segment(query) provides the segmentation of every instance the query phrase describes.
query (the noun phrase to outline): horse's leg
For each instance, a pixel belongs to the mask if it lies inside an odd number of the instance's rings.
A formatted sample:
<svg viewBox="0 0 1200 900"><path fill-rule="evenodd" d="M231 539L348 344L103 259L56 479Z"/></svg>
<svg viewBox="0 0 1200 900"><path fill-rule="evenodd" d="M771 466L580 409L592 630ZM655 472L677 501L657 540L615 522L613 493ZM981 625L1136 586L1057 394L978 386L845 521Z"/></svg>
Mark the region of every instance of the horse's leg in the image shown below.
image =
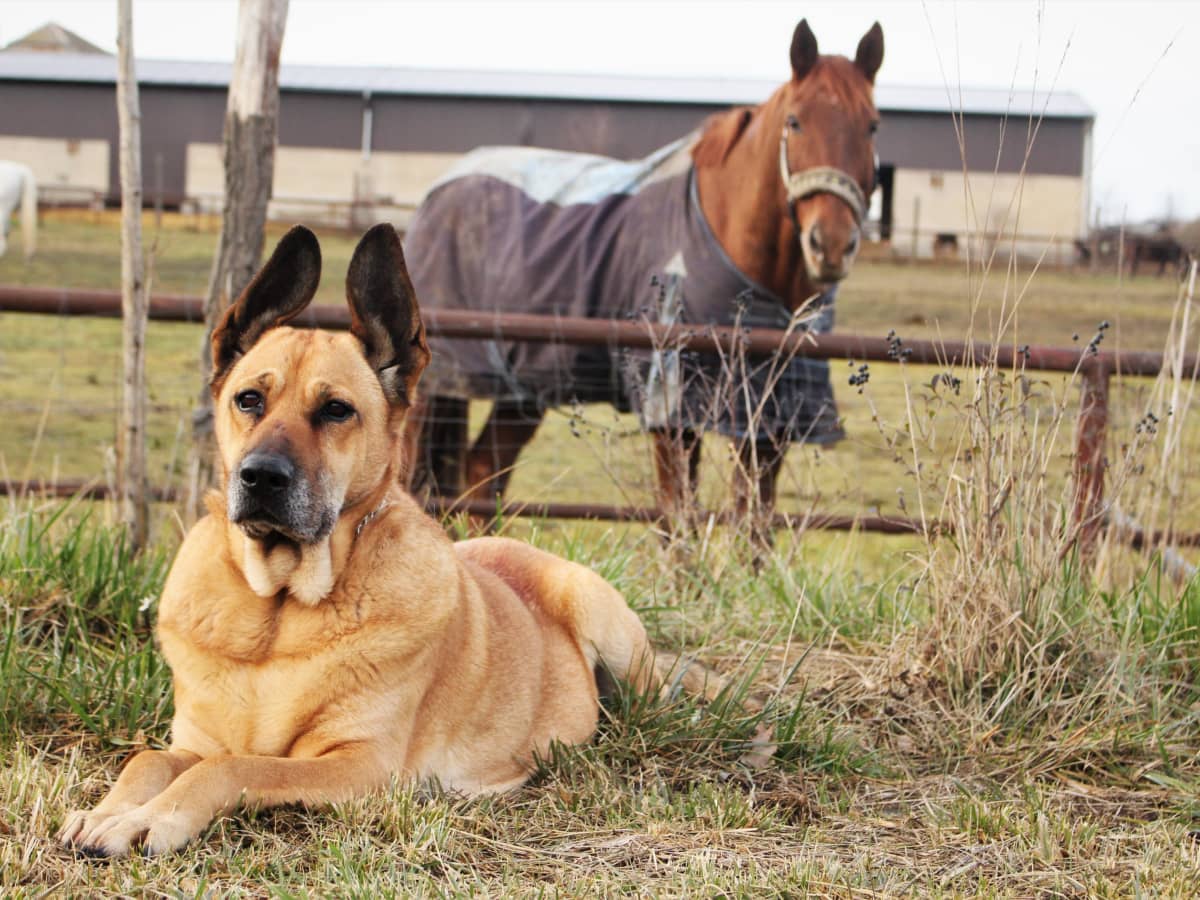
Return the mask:
<svg viewBox="0 0 1200 900"><path fill-rule="evenodd" d="M409 414L405 434L407 479L414 493L423 491L435 496L455 497L461 492L463 464L467 444L468 424L468 401L462 398L438 396L420 398Z"/></svg>
<svg viewBox="0 0 1200 900"><path fill-rule="evenodd" d="M772 520L774 512L778 476L781 472L788 447L788 442L767 440L749 441L742 443L740 454L740 465L735 476L736 513L738 518L749 525L752 541L761 548L769 548L773 542Z"/></svg>
<svg viewBox="0 0 1200 900"><path fill-rule="evenodd" d="M531 412L527 404L497 399L481 432L467 454L465 466L466 488L462 496L469 500L489 500L494 502L503 496L519 453L535 434L542 420L542 411ZM471 517L478 525L485 525L488 517Z"/></svg>
<svg viewBox="0 0 1200 900"><path fill-rule="evenodd" d="M682 516L685 520L694 509L701 449L701 436L691 429L664 429L653 432L653 445L658 505L670 522L679 522Z"/></svg>

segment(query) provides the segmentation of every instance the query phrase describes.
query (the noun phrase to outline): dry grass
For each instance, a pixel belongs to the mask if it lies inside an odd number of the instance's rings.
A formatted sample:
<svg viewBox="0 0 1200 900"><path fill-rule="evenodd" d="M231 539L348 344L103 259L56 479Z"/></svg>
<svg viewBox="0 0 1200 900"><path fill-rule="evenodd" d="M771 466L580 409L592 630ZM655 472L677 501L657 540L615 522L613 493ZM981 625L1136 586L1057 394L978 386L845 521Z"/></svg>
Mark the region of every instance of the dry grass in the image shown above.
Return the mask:
<svg viewBox="0 0 1200 900"><path fill-rule="evenodd" d="M1096 791L1067 781L1009 793L987 779L940 775L895 785L866 780L842 781L835 796L807 779L780 777L760 786L704 784L682 789L594 776L586 781L553 777L499 801L470 803L422 796L404 787L315 816L290 810L219 821L201 845L175 857L107 864L69 858L45 847L43 833L55 825L71 784L99 787L77 754L54 764L22 752L8 758L1 784L25 786L21 795L3 794L7 809L18 815L0 853L7 896L103 894L197 896L454 896L484 893L518 896L612 896L633 893L661 896L1033 896L1190 896L1200 852L1182 824L1161 817L1164 797L1153 791Z"/></svg>

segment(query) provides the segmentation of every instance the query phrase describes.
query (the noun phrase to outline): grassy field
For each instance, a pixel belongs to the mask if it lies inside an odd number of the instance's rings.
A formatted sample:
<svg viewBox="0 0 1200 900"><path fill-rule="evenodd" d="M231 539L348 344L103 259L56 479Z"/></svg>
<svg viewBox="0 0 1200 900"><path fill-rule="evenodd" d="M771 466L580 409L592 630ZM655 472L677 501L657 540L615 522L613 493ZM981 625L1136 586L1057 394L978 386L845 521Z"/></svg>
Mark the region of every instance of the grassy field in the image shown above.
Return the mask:
<svg viewBox="0 0 1200 900"><path fill-rule="evenodd" d="M1171 279L1144 278L1122 283L1112 276L994 269L985 276L961 266L875 262L861 265L839 294L839 328L878 337L894 330L903 338L977 338L1071 346L1089 341L1102 321L1111 322L1104 347L1162 348L1169 330L1178 290ZM8 425L0 435L0 475L109 479L119 380L119 325L114 321L0 314L0 411ZM848 439L828 449L795 448L785 472L782 505L796 512L815 507L897 513L905 466L897 466L892 446L912 403L939 404L931 383L938 370L930 367L873 365L868 389L861 394L846 383L853 369L834 361L834 384ZM638 503L651 499L650 452L632 417L616 415L608 406L583 409L582 421L568 410L553 412L517 466L511 495L529 501L562 499ZM153 323L148 337L151 403L149 438L154 482L166 486L179 483L198 383L194 370L201 343L200 329L189 325ZM119 239L114 215L66 213L48 219L40 235L41 253L28 265L14 253L0 260L0 283L115 288L119 283ZM210 218L167 217L155 255L153 285L164 292L203 293L216 238ZM337 303L355 236L341 232L321 233L325 275L319 301ZM708 441L704 497L711 505L723 502L728 482L728 444L721 439ZM1116 425L1131 428L1146 412L1147 382L1131 381L1117 387ZM1076 389L1064 375L1032 375L1038 390L1059 395ZM471 413L478 423L486 412L486 404L476 404ZM571 446L570 465L563 465L563 446Z"/></svg>
<svg viewBox="0 0 1200 900"><path fill-rule="evenodd" d="M150 640L154 606L179 531L164 513L153 551L131 559L101 505L9 500L0 509L0 894L231 896L569 895L758 896L1194 896L1200 860L1200 584L1172 581L1159 555L1138 555L1108 540L1086 560L1073 550L1067 472L1079 390L1070 377L962 369L957 393L922 367L874 366L863 394L848 386L835 362L835 385L850 439L831 450L794 450L784 500L792 508L876 508L953 521L956 534L929 541L850 535L782 536L767 559L757 558L737 530L716 529L665 541L645 529L510 521L508 531L596 568L624 591L662 647L682 647L765 696L780 748L768 767L748 770L738 760L758 720L733 702L708 705L623 696L612 703L594 743L554 754L526 789L472 803L405 785L329 811L274 810L225 817L183 854L99 865L60 852L49 839L68 809L96 802L132 749L164 744L170 717L169 677ZM1113 322L1104 346L1158 347L1196 341L1174 283L1083 275L873 263L860 266L838 300L841 327L870 334L990 338L1061 344L1090 340L1101 320ZM115 403L116 331L113 323L0 314L0 449L9 475L104 477ZM1188 380L1168 377L1118 387L1109 451L1111 495L1124 512L1153 527L1195 522L1195 437ZM529 499L646 499L649 485L647 450L627 419L590 407L573 433L567 416L552 417L516 474L513 494ZM109 222L67 217L48 221L38 262L0 261L0 282L114 287L117 237ZM169 483L184 452L198 333L186 326L156 326L151 335L155 480ZM215 235L180 219L161 237L156 279L163 291L201 291ZM353 239L328 234L325 299L333 302ZM720 441L710 442L706 495L719 504L728 463Z"/></svg>

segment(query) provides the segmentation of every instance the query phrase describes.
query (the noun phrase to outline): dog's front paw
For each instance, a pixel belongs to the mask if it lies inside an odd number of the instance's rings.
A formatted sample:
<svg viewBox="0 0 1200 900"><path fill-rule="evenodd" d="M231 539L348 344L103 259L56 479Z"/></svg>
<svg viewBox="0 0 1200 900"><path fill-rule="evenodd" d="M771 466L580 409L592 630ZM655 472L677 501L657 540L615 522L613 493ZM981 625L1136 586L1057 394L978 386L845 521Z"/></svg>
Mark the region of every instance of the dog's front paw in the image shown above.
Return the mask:
<svg viewBox="0 0 1200 900"><path fill-rule="evenodd" d="M75 810L69 812L62 826L56 835L56 839L62 846L70 848L80 848L83 836L90 833L101 820L108 818L106 814L85 810Z"/></svg>
<svg viewBox="0 0 1200 900"><path fill-rule="evenodd" d="M86 813L72 813L58 836L62 843L89 855L104 857L123 857L136 850L148 855L156 855L183 847L195 836L196 831L181 813L156 814L144 806L123 813L98 816Z"/></svg>
<svg viewBox="0 0 1200 900"><path fill-rule="evenodd" d="M149 829L148 819L137 808L125 812L108 814L104 813L77 811L70 814L59 834L59 840L64 845L91 856L108 857L118 857L127 855L133 847L141 845Z"/></svg>

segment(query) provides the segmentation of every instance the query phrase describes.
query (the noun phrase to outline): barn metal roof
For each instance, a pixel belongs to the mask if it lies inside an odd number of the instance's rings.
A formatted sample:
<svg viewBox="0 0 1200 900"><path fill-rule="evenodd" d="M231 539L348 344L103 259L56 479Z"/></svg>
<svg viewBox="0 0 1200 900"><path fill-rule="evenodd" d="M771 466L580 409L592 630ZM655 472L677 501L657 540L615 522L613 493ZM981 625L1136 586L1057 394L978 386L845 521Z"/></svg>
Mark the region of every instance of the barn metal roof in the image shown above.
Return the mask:
<svg viewBox="0 0 1200 900"><path fill-rule="evenodd" d="M719 105L760 103L775 89L777 81L712 78L670 78L602 75L285 64L281 67L280 83L283 90L436 96L529 98L566 100ZM1077 93L1066 91L1042 91L895 85L882 84L876 87L876 103L881 110L895 112L946 112L951 110L980 115L1043 115L1050 118L1093 119L1094 113ZM75 53L36 53L11 50L0 53L0 80L115 83L116 62L114 57ZM137 61L139 83L189 87L225 87L232 71L229 63L141 59Z"/></svg>

